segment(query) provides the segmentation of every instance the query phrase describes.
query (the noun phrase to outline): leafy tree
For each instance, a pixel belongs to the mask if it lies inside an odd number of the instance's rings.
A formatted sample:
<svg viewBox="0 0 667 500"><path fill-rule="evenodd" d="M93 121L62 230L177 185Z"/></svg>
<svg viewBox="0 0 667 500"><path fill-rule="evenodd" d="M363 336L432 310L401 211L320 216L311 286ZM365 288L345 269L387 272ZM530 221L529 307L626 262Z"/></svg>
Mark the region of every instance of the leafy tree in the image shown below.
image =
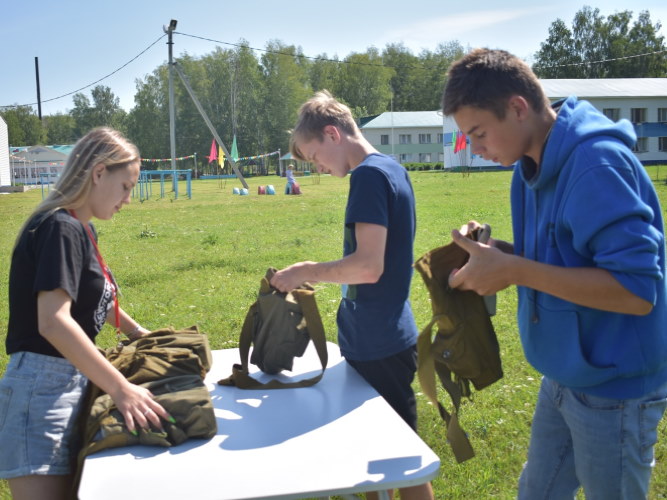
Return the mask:
<svg viewBox="0 0 667 500"><path fill-rule="evenodd" d="M388 44L383 51L382 58L384 65L393 69L393 72L390 83L392 92L393 108L394 111L410 110L415 110L414 103L418 100L416 84L420 77L419 74L424 70L418 57L414 56L410 50L401 43L399 44Z"/></svg>
<svg viewBox="0 0 667 500"><path fill-rule="evenodd" d="M325 89L330 91L338 86L337 82L340 77L340 71L341 63L337 57L330 59L325 52L317 56L316 58L306 65L308 74L308 79L312 93Z"/></svg>
<svg viewBox="0 0 667 500"><path fill-rule="evenodd" d="M167 69L166 65L162 65L142 80L136 79L135 107L130 111L127 120L127 130L128 138L136 144L144 158L164 158L169 156L170 147L169 124Z"/></svg>
<svg viewBox="0 0 667 500"><path fill-rule="evenodd" d="M62 145L75 143L77 139L75 132L75 119L69 114L56 113L58 114L47 116L44 119L46 129L48 145Z"/></svg>
<svg viewBox="0 0 667 500"><path fill-rule="evenodd" d="M575 14L571 30L559 18L549 27L549 36L535 55L534 71L540 78L619 78L642 77L667 77L667 60L664 56L664 52L667 48L664 43L664 37L659 35L661 23L651 24L649 11L641 12L636 22L631 26L632 12L628 10L614 13L606 18L600 14L600 10L585 6Z"/></svg>
<svg viewBox="0 0 667 500"><path fill-rule="evenodd" d="M421 69L419 72L420 77L414 83L416 90L413 102L410 108L404 109L407 111L413 110L417 111L422 110L436 110L441 109L441 99L447 70L452 63L464 55L463 47L457 42L452 42L445 44L443 43L438 46L435 52L431 52L427 50L422 51L419 57Z"/></svg>
<svg viewBox="0 0 667 500"><path fill-rule="evenodd" d="M632 55L646 53L647 55L640 57L634 57L626 62L627 70L628 74L639 75L646 77L660 78L667 77L667 58L665 52L666 48L664 36L657 35L662 27L661 23L651 24L650 15L648 11L642 11L628 34L629 40L628 47L628 51Z"/></svg>
<svg viewBox="0 0 667 500"><path fill-rule="evenodd" d="M119 98L115 96L109 87L98 85L92 89L91 93L92 101L83 93L76 93L73 97L74 108L69 112L75 121L75 132L78 138L84 135L91 129L100 126L111 126L125 133L127 113L120 107Z"/></svg>
<svg viewBox="0 0 667 500"><path fill-rule="evenodd" d="M46 132L44 127L36 113L31 106L17 106L0 112L8 126L9 144L13 146L28 146L46 143Z"/></svg>
<svg viewBox="0 0 667 500"><path fill-rule="evenodd" d="M229 136L230 145L234 135L236 135L239 148L239 154L244 157L254 152L259 153L267 152L265 148L266 132L263 126L262 113L264 113L264 80L260 63L252 49L245 42L234 51L232 83L232 99L230 103L232 111L232 122L233 128Z"/></svg>
<svg viewBox="0 0 667 500"><path fill-rule="evenodd" d="M341 68L341 73L337 88L333 90L334 95L343 100L352 108L365 108L370 115L378 114L386 111L389 107L392 96L390 82L395 70L391 68L384 66L381 56L376 48L369 48L366 53L360 54L353 53L344 59L345 64Z"/></svg>
<svg viewBox="0 0 667 500"><path fill-rule="evenodd" d="M288 147L289 131L294 125L298 108L311 94L307 81L307 72L305 67L298 62L302 53L293 46L288 46L276 41L267 44L267 52L263 54L261 59L264 72L264 107L262 108L261 119L264 125L266 143L262 145L264 149L286 151Z"/></svg>

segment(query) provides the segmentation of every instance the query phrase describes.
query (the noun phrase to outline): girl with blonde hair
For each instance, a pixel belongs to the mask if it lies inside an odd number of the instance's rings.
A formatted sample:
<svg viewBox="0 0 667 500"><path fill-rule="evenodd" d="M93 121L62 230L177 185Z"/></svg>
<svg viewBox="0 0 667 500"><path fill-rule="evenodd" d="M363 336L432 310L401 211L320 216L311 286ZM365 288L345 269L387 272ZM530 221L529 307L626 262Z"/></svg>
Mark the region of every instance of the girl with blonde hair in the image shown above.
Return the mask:
<svg viewBox="0 0 667 500"><path fill-rule="evenodd" d="M137 428L162 427L160 419L172 418L154 399L150 391L127 381L106 359L93 342L106 320L118 330L135 339L149 333L118 306L116 283L99 250L92 218L108 220L126 204L139 177L140 157L137 148L118 132L109 128L98 128L91 131L77 142L55 187L33 212L20 230L12 255L9 284L9 318L6 346L9 362L0 384L0 478L7 479L14 499L65 499L71 492L73 471L71 466L77 453L74 426L88 380L110 395L125 419L128 429L136 434Z"/></svg>

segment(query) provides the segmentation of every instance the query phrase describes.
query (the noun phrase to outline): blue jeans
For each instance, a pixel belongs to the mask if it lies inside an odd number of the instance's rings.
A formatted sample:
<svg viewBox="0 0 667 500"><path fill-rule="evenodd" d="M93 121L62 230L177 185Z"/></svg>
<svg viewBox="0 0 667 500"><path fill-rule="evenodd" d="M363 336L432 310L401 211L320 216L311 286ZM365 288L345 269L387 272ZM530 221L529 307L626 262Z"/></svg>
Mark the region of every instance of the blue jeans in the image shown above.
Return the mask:
<svg viewBox="0 0 667 500"><path fill-rule="evenodd" d="M533 421L528 457L520 478L518 498L522 500L551 499L573 499L578 489L583 487L587 500L613 500L618 499L639 500L647 497L652 469L654 465L654 446L657 441L657 427L667 407L667 384L642 398L622 400L602 398L574 391L544 377L541 385Z"/></svg>

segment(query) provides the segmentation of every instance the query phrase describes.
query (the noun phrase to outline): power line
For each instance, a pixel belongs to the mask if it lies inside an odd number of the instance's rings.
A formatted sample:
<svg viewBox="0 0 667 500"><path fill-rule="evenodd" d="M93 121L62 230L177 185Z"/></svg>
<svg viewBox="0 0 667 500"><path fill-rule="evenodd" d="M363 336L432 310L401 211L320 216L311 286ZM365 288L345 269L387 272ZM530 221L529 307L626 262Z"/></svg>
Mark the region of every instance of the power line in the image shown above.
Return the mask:
<svg viewBox="0 0 667 500"><path fill-rule="evenodd" d="M376 66L382 68L392 68L397 69L393 66L390 66L386 64L356 61L342 61L339 59L329 59L325 57L317 57L307 56L303 54L291 54L288 52L281 52L277 50L260 49L239 43L223 42L223 41L196 35L192 35L178 31L174 31L174 33L192 38L196 38L208 42L219 43L225 45L229 45L233 47L245 48L259 52L263 52L267 54L275 54L280 56L299 57L313 61L320 61L331 62L339 64L355 64L359 66Z"/></svg>
<svg viewBox="0 0 667 500"><path fill-rule="evenodd" d="M393 66L389 66L384 64L378 63L363 62L343 61L336 59L331 59L323 57L314 57L301 54L293 54L286 52L277 51L265 49L261 49L242 44L221 41L196 35L193 35L180 32L173 32L176 34L211 42L241 48L247 48L255 51L279 55L284 55L292 57L299 57L316 61L332 62L342 64L350 64L393 68Z"/></svg>
<svg viewBox="0 0 667 500"><path fill-rule="evenodd" d="M241 48L248 48L255 51L293 57L295 56L316 61L334 62L341 64L351 64L372 66L385 67L398 69L394 66L378 63L370 63L347 61L335 59L330 59L323 57L318 57L306 56L302 54L293 54L285 52L261 49L242 44L226 42L218 40L195 35L188 34L180 32L173 32L181 35L215 43ZM666 53L666 49L657 51L602 60L549 66L544 66L544 68L568 66L592 64L598 64L641 57Z"/></svg>
<svg viewBox="0 0 667 500"><path fill-rule="evenodd" d="M667 49L663 49L663 50L633 55L619 57L594 61L587 61L575 63L559 64L544 66L540 65L540 68L544 69L561 67L580 66L596 64L600 64L610 62L625 60L647 56L656 55L664 53L667 53Z"/></svg>
<svg viewBox="0 0 667 500"><path fill-rule="evenodd" d="M147 47L134 57L124 64L112 72L105 76L85 86L78 89L56 97L44 100L41 102L48 102L56 100L72 95L88 88L112 76L124 68L137 59L146 52L163 38L167 34L163 34ZM12 105L0 106L0 108L12 108L26 106L31 106L37 104L36 102L34 103L19 105Z"/></svg>
<svg viewBox="0 0 667 500"><path fill-rule="evenodd" d="M174 31L174 33L188 37L225 45L241 48L247 48L255 51L279 55L284 55L292 57L300 57L311 60L317 61L332 62L340 64L350 64L392 68L397 69L393 66L378 63L347 61L322 57L314 57L301 54L293 54L285 52L257 48L242 44L228 42L190 34ZM130 64L141 56L161 40L167 34L163 34L134 57L124 64L109 74L93 82L78 89L59 96L44 100L41 102L48 102L60 99L74 94L91 87L96 84L112 76ZM602 60L544 66L540 66L545 69L559 67L578 66L594 64L598 64L666 53L666 49L663 50ZM39 103L28 103L30 104L0 106L0 109L13 108L25 106L32 106Z"/></svg>

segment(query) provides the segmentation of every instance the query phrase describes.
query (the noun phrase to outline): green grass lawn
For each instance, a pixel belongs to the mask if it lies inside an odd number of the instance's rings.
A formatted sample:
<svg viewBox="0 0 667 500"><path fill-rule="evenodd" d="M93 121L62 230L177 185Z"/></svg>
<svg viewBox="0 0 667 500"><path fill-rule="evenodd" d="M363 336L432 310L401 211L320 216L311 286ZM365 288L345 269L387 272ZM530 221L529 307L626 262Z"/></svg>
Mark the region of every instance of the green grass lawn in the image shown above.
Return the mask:
<svg viewBox="0 0 667 500"><path fill-rule="evenodd" d="M121 305L147 328L197 326L209 336L212 349L235 347L248 306L255 300L259 282L268 267L280 268L301 260L337 260L342 254L342 228L348 180L315 176L299 178L303 196L256 195L258 185L274 184L278 193L283 193L284 181L274 176L248 179L250 196L232 195L232 188L241 186L236 179L193 181L193 199L186 198L185 183L180 183L178 200L170 193L159 199L159 185L153 189L154 197L141 203L135 201L109 221L96 221L101 250L122 288ZM415 382L418 393L420 436L441 458L441 471L433 483L437 499L515 498L517 480L526 454L532 414L541 376L523 358L515 321L516 296L514 288L499 292L497 314L493 320L500 341L505 378L464 402L460 423L470 436L477 457L458 465L444 439L444 425ZM471 219L491 224L495 238L511 240L509 193L511 172L471 173L416 172L411 174L417 202L418 224L414 258L449 241L449 232ZM0 325L7 325L7 284L11 250L19 227L41 198L41 189L0 196ZM317 284L317 300L329 341L336 341L335 315L340 294L338 285ZM662 421L655 466L650 499L667 499L667 424ZM419 275L414 275L411 300L419 327L429 322L431 313L428 295ZM667 188L655 166L648 169L663 204L667 208ZM114 331L106 325L97 344L106 348L114 344ZM4 372L8 358L0 348L0 373ZM6 483L0 481L0 498L10 498Z"/></svg>

